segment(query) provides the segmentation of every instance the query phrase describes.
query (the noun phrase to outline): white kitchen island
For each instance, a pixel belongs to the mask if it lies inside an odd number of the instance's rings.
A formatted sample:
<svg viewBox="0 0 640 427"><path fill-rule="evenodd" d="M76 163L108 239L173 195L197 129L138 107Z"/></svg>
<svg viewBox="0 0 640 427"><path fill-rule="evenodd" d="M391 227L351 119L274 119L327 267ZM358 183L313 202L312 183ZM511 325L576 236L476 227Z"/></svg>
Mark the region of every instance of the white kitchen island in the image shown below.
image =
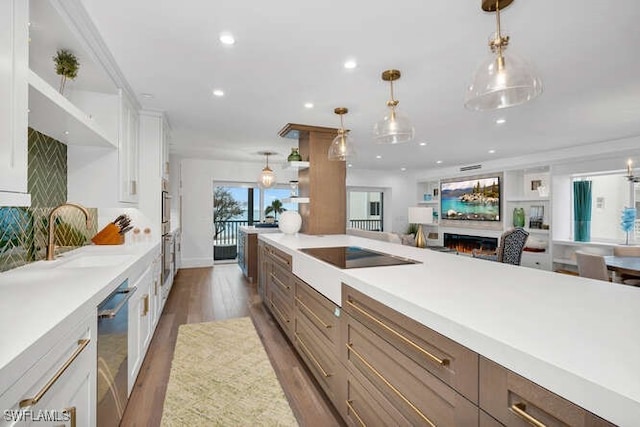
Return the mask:
<svg viewBox="0 0 640 427"><path fill-rule="evenodd" d="M336 304L341 306L341 284L344 283L524 377L613 423L623 426L637 426L640 415L640 289L632 287L514 266L345 235L318 236L273 234L262 235L258 238L292 256L292 272ZM340 269L301 252L300 247L358 246L419 261L420 264L349 269Z"/></svg>

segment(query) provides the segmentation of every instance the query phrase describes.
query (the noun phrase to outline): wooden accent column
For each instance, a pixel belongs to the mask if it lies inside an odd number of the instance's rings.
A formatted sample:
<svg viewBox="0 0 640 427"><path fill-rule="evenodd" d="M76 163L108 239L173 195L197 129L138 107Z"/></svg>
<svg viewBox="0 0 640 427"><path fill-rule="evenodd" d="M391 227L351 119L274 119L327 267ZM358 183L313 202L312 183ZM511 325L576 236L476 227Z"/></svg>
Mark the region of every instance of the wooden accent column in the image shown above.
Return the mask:
<svg viewBox="0 0 640 427"><path fill-rule="evenodd" d="M299 212L302 217L302 223L301 232L312 235L325 234L346 234L346 161L328 161L328 151L332 141L337 134L338 129L295 124L288 123L279 133L280 137L298 139L298 147L303 160L311 162L309 168L298 172L299 185L298 189L300 197L309 197L310 203L299 204Z"/></svg>

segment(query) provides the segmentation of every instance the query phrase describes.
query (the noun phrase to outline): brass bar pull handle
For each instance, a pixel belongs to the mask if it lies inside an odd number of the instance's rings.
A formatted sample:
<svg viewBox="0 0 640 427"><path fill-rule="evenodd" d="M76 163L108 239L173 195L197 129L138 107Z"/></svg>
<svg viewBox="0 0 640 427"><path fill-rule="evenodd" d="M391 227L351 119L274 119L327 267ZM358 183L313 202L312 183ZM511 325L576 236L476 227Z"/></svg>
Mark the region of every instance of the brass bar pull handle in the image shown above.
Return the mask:
<svg viewBox="0 0 640 427"><path fill-rule="evenodd" d="M510 406L510 410L519 417L533 426L538 427L546 427L546 425L535 418L526 412L526 404L521 402L519 403L515 403Z"/></svg>
<svg viewBox="0 0 640 427"><path fill-rule="evenodd" d="M273 281L277 284L284 289L289 290L290 290L290 286L285 285L282 281L277 278L273 273L270 273L270 275Z"/></svg>
<svg viewBox="0 0 640 427"><path fill-rule="evenodd" d="M319 369L324 377L327 378L331 376L332 374L326 372L326 371L321 365L314 355L313 355L299 335L296 332L295 337L297 340L301 345L305 353L311 358L314 363Z"/></svg>
<svg viewBox="0 0 640 427"><path fill-rule="evenodd" d="M23 399L19 404L20 408L28 407L37 404L59 378L63 375L66 370L74 361L86 347L89 343L91 339L80 339L78 342L78 346L71 356L69 358L43 387L33 398Z"/></svg>
<svg viewBox="0 0 640 427"><path fill-rule="evenodd" d="M409 339L370 314L366 311L355 304L349 300L347 300L347 304L352 307L359 312L378 325L402 340L423 354L429 359L442 366L447 366L450 364L450 360L445 358L440 358L436 356L424 349L413 341Z"/></svg>
<svg viewBox="0 0 640 427"><path fill-rule="evenodd" d="M270 252L273 257L280 262L280 263L285 264L288 266L290 265L290 261L281 256L274 251L273 250Z"/></svg>
<svg viewBox="0 0 640 427"><path fill-rule="evenodd" d="M289 323L289 321L277 307L273 302L274 301L270 301L271 306L275 311L279 318L280 316L281 320L285 322L285 323Z"/></svg>
<svg viewBox="0 0 640 427"><path fill-rule="evenodd" d="M355 409L352 405L352 401L348 400L346 400L346 403L348 408L354 415L355 416L362 427L366 427L366 425Z"/></svg>
<svg viewBox="0 0 640 427"><path fill-rule="evenodd" d="M325 323L323 321L316 313L305 304L304 303L300 298L296 296L295 299L301 306L318 320L324 328L331 328L332 326Z"/></svg>
<svg viewBox="0 0 640 427"><path fill-rule="evenodd" d="M149 296L147 293L143 298L143 302L144 306L143 309L143 313L141 317L145 317L148 314L149 310Z"/></svg>
<svg viewBox="0 0 640 427"><path fill-rule="evenodd" d="M346 344L348 350L350 351L373 373L388 387L401 399L409 406L428 424L432 427L436 427L436 425L426 416L410 401L392 384L374 367L357 351L353 348L353 344Z"/></svg>
<svg viewBox="0 0 640 427"><path fill-rule="evenodd" d="M76 427L77 420L76 419L76 407L69 407L71 408L66 408L62 411L65 413L69 414L70 420L69 418L70 423L70 427Z"/></svg>

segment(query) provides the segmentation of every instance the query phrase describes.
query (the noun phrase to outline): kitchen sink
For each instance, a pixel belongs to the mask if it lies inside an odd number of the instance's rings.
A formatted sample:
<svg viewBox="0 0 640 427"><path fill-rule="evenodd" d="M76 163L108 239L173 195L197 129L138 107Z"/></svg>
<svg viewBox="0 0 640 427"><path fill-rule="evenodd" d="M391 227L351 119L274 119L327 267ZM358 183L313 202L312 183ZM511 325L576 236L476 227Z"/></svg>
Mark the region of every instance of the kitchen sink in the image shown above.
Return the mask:
<svg viewBox="0 0 640 427"><path fill-rule="evenodd" d="M81 256L74 258L59 265L57 268L83 268L106 267L118 265L127 262L132 259L132 255L94 255L92 256Z"/></svg>

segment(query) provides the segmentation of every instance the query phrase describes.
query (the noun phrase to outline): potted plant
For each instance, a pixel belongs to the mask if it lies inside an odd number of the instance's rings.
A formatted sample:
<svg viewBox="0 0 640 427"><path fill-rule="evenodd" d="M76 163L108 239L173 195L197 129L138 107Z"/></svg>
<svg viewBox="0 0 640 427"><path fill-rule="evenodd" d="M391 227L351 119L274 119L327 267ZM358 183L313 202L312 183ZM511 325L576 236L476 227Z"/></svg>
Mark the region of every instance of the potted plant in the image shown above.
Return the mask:
<svg viewBox="0 0 640 427"><path fill-rule="evenodd" d="M70 51L66 49L58 49L56 56L53 57L57 74L61 76L61 80L59 89L59 93L63 94L67 79L74 80L77 76L79 66L79 62L75 55Z"/></svg>

